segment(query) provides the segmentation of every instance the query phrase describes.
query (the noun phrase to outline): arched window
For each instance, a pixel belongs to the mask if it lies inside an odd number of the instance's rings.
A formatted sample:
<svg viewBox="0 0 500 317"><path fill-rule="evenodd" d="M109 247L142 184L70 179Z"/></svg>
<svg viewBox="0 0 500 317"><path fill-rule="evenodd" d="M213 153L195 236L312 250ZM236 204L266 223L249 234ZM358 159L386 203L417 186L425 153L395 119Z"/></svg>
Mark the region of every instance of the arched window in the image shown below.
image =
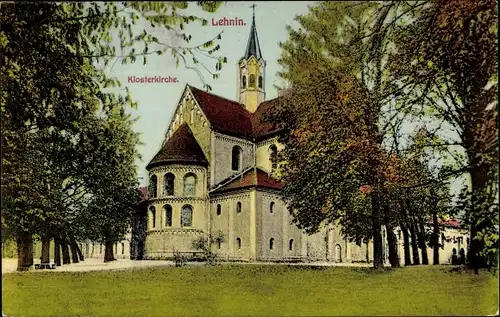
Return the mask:
<svg viewBox="0 0 500 317"><path fill-rule="evenodd" d="M293 251L293 247L294 241L295 240L291 239L289 241L289 251Z"/></svg>
<svg viewBox="0 0 500 317"><path fill-rule="evenodd" d="M238 237L236 240L237 249L241 249L241 239Z"/></svg>
<svg viewBox="0 0 500 317"><path fill-rule="evenodd" d="M277 166L277 148L274 144L269 147L270 162L271 161L273 171Z"/></svg>
<svg viewBox="0 0 500 317"><path fill-rule="evenodd" d="M216 211L216 213L218 216L221 215L221 205L219 204L217 204Z"/></svg>
<svg viewBox="0 0 500 317"><path fill-rule="evenodd" d="M193 124L194 124L194 118L195 116L194 112L194 108L192 108L190 112L190 123Z"/></svg>
<svg viewBox="0 0 500 317"><path fill-rule="evenodd" d="M245 89L243 88L246 88L246 76L244 76L242 77L241 88Z"/></svg>
<svg viewBox="0 0 500 317"><path fill-rule="evenodd" d="M276 203L272 202L270 204L270 210L269 208L270 213L274 213L274 208L275 204Z"/></svg>
<svg viewBox="0 0 500 317"><path fill-rule="evenodd" d="M274 246L274 238L271 238L269 242L269 246L270 250L273 250Z"/></svg>
<svg viewBox="0 0 500 317"><path fill-rule="evenodd" d="M217 248L220 249L221 249L221 245L222 241L220 238L217 238L216 243L217 241Z"/></svg>
<svg viewBox="0 0 500 317"><path fill-rule="evenodd" d="M183 191L184 196L195 196L196 179L195 175L190 173L191 174L186 174L186 176L184 178L184 193Z"/></svg>
<svg viewBox="0 0 500 317"><path fill-rule="evenodd" d="M157 197L157 177L156 175L152 175L150 179L149 188L149 193L153 199L154 198Z"/></svg>
<svg viewBox="0 0 500 317"><path fill-rule="evenodd" d="M232 170L235 171L239 171L241 167L241 157L242 149L238 146L234 146L232 150Z"/></svg>
<svg viewBox="0 0 500 317"><path fill-rule="evenodd" d="M191 227L192 225L192 213L193 211L191 206L187 205L182 208L181 221L181 227Z"/></svg>
<svg viewBox="0 0 500 317"><path fill-rule="evenodd" d="M172 225L172 207L170 205L166 205L162 208L164 208L165 216L165 226L167 227L171 227Z"/></svg>
<svg viewBox="0 0 500 317"><path fill-rule="evenodd" d="M263 80L262 76L259 76L258 79L258 87L261 88L263 87Z"/></svg>
<svg viewBox="0 0 500 317"><path fill-rule="evenodd" d="M255 87L255 75L253 74L252 73L249 77L249 87Z"/></svg>
<svg viewBox="0 0 500 317"><path fill-rule="evenodd" d="M102 254L102 244L100 244L100 249L99 254Z"/></svg>
<svg viewBox="0 0 500 317"><path fill-rule="evenodd" d="M174 194L174 184L175 178L174 174L170 173L167 173L164 177L164 195L167 196L173 196Z"/></svg>
<svg viewBox="0 0 500 317"><path fill-rule="evenodd" d="M156 211L154 206L151 206L150 209L151 216L152 222L152 228L155 228L156 226Z"/></svg>
<svg viewBox="0 0 500 317"><path fill-rule="evenodd" d="M241 202L237 202L236 207L236 211L237 213L241 213L242 209L242 205Z"/></svg>
<svg viewBox="0 0 500 317"><path fill-rule="evenodd" d="M122 256L124 254L124 250L125 244L123 243L121 243L122 249L122 254L121 252Z"/></svg>

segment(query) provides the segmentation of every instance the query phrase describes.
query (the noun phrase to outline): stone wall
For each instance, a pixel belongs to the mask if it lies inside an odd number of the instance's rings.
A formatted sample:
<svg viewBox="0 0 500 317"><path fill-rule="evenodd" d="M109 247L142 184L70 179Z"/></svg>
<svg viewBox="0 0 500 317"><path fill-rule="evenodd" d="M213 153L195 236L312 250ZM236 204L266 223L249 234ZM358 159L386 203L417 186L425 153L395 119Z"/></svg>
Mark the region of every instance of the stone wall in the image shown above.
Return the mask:
<svg viewBox="0 0 500 317"><path fill-rule="evenodd" d="M172 258L175 251L177 251L189 256L200 252L193 248L193 242L197 239L204 236L203 230L188 228L172 228L170 229L164 229L152 231L149 231L147 236L145 250L145 258L152 259Z"/></svg>
<svg viewBox="0 0 500 317"><path fill-rule="evenodd" d="M179 126L186 122L192 131L194 136L204 153L208 161L210 162L211 154L211 132L208 121L201 109L197 104L189 89L186 89L183 94L176 109L166 133L166 139L172 136L172 135Z"/></svg>
<svg viewBox="0 0 500 317"><path fill-rule="evenodd" d="M207 197L207 169L201 166L183 165L175 164L152 168L149 173L149 179L151 180L152 175L156 175L158 181L157 184L157 198L167 197L164 191L165 181L165 175L169 173L175 175L174 186L174 196L179 197L183 196L184 177L189 174L194 174L196 178L196 185L195 189L196 197Z"/></svg>
<svg viewBox="0 0 500 317"><path fill-rule="evenodd" d="M291 223L292 219L284 203L277 194L266 191L259 190L257 193L257 214L258 218L257 225L257 242L258 258L267 261L297 260L302 257L302 233L295 225ZM290 251L290 240L293 240L292 247ZM271 250L271 239L273 239L273 244ZM270 205L273 204L272 211Z"/></svg>
<svg viewBox="0 0 500 317"><path fill-rule="evenodd" d="M270 151L269 149L271 145L275 145L279 151L282 149L282 145L277 142L277 136L269 139L262 141L256 144L256 166L260 168L265 171L272 171L272 164L270 158Z"/></svg>
<svg viewBox="0 0 500 317"><path fill-rule="evenodd" d="M243 139L232 137L217 133L214 133L214 155L216 158L212 164L212 169L214 176L211 185L215 185L231 176L240 172L254 165L255 156L254 153L254 146L252 142ZM240 170L238 171L233 171L231 163L232 161L232 150L234 146L239 146L242 150L242 156Z"/></svg>
<svg viewBox="0 0 500 317"><path fill-rule="evenodd" d="M210 204L211 232L215 234L222 232L224 239L219 250L217 245L215 251L222 259L231 260L250 260L253 246L251 239L251 218L252 214L251 205L250 192L249 190L212 198ZM241 212L237 213L237 208L238 202L241 203ZM217 216L217 206L220 205L221 214ZM237 241L238 237L241 242L241 248L239 248Z"/></svg>

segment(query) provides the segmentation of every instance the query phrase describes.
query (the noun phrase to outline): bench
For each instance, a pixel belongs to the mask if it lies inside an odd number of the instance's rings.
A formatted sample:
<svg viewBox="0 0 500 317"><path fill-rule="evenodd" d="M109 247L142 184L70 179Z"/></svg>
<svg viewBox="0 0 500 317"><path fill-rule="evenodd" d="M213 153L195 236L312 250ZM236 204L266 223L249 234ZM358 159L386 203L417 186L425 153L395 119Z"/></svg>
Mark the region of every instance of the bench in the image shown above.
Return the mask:
<svg viewBox="0 0 500 317"><path fill-rule="evenodd" d="M35 264L35 269L55 269L56 267L57 266L53 263L54 264L46 263L42 263L40 264Z"/></svg>

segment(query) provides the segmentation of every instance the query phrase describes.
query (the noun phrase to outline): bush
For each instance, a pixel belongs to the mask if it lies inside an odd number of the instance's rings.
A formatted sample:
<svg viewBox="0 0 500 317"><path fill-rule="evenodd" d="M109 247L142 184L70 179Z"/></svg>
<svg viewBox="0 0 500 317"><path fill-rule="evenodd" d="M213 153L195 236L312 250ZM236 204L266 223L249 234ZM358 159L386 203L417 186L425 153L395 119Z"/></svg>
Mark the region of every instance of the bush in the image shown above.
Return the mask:
<svg viewBox="0 0 500 317"><path fill-rule="evenodd" d="M185 256L180 252L176 250L174 250L173 253L173 257L175 264L176 267L181 267L185 265L187 261L187 257Z"/></svg>
<svg viewBox="0 0 500 317"><path fill-rule="evenodd" d="M210 234L206 237L201 237L193 241L192 245L194 249L202 251L202 257L204 261L205 261L207 265L216 265L218 257L216 253L212 251L212 243L223 243L224 239L222 232L219 232L215 235Z"/></svg>

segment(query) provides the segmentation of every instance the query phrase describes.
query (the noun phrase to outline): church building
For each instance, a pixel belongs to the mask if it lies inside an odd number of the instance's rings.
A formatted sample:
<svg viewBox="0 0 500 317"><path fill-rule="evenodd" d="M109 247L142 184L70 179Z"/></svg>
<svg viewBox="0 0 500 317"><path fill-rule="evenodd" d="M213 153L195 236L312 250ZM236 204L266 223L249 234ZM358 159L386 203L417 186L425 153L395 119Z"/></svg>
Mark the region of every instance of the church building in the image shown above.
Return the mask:
<svg viewBox="0 0 500 317"><path fill-rule="evenodd" d="M232 100L186 85L176 108L160 149L146 167L149 174L149 186L142 207L142 215L134 222L131 240L131 257L138 259L171 259L176 252L189 256L195 256L200 251L193 247L193 241L209 235L220 237L212 246L219 259L229 261L295 261L372 262L373 243L358 245L343 238L339 228L331 224L325 225L317 234L307 235L292 223L292 218L280 195L283 185L274 175L274 167L271 158L281 147L277 140L281 130L277 125L264 121L264 116L281 98L266 100L266 64L259 43L254 15L246 48L237 66L237 100ZM383 230L384 258L387 263L386 234ZM398 245L402 255L402 240L399 236Z"/></svg>
<svg viewBox="0 0 500 317"><path fill-rule="evenodd" d="M176 108L161 148L146 167L149 174L147 209L147 226L144 247L144 258L171 258L174 252L194 255L193 241L209 234L222 237L212 246L220 259L250 261L284 261L303 260L306 256L341 261L352 257L347 251L346 242L334 228L326 228L315 236L307 236L291 222L292 217L279 196L283 184L273 176L273 165L270 158L281 148L276 139L281 130L275 125L264 121L264 115L278 99L266 100L266 64L259 43L254 15L246 48L238 64L237 100L232 100L186 85ZM366 259L364 252L360 252L361 259Z"/></svg>

